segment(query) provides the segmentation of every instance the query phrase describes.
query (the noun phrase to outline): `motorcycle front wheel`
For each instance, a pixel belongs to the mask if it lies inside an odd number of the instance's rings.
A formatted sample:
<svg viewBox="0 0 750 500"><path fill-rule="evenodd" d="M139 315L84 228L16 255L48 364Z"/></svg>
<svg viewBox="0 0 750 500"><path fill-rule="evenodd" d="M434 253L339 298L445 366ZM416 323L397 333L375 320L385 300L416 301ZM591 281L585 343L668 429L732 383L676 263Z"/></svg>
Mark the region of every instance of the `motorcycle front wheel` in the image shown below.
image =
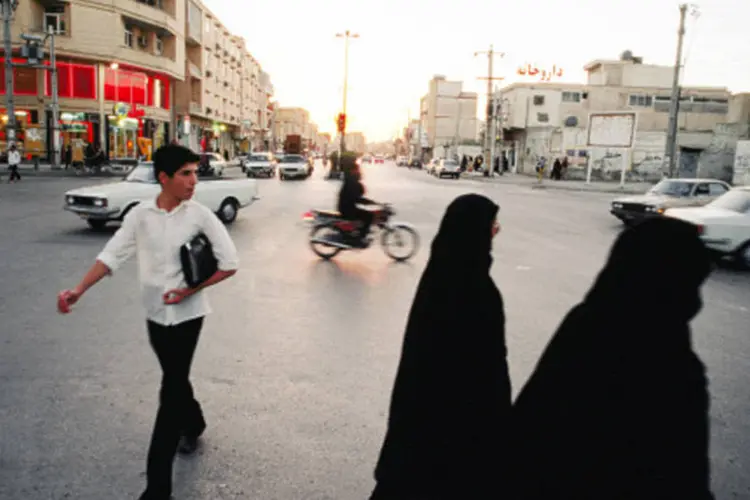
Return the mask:
<svg viewBox="0 0 750 500"><path fill-rule="evenodd" d="M344 249L335 246L327 245L324 240L335 241L343 241L343 232L335 227L323 224L314 227L311 232L309 238L310 246L313 252L324 260L328 260L334 257Z"/></svg>
<svg viewBox="0 0 750 500"><path fill-rule="evenodd" d="M400 262L408 260L414 256L418 250L419 246L419 234L412 228L402 224L398 224L384 228L381 237L381 244L386 255L395 261Z"/></svg>

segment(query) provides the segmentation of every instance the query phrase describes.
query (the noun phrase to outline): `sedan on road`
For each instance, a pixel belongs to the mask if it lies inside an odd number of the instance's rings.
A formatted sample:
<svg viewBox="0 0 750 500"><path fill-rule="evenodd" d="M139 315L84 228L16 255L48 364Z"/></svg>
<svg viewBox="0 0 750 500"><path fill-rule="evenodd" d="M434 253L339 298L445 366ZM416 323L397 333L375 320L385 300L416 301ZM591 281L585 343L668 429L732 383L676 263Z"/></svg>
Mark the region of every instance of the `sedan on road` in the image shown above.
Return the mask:
<svg viewBox="0 0 750 500"><path fill-rule="evenodd" d="M647 218L662 216L666 210L671 208L704 206L731 190L731 186L722 181L711 179L664 179L643 195L619 198L613 201L611 205L610 213L626 224L634 223Z"/></svg>
<svg viewBox="0 0 750 500"><path fill-rule="evenodd" d="M750 269L750 187L738 187L730 191L704 207L667 209L665 216L678 218L696 225L700 230L701 238L709 249L718 256L731 258L738 264L746 269Z"/></svg>
<svg viewBox="0 0 750 500"><path fill-rule="evenodd" d="M227 163L221 155L217 153L201 153L200 155L201 159L199 164L198 173L201 176L211 176L222 177L227 166Z"/></svg>
<svg viewBox="0 0 750 500"><path fill-rule="evenodd" d="M296 178L300 178L305 179L309 177L310 173L310 166L308 161L303 155L289 154L280 159L278 166L280 179L284 180Z"/></svg>
<svg viewBox="0 0 750 500"><path fill-rule="evenodd" d="M64 193L64 209L79 216L94 229L102 229L109 221L122 221L127 213L134 207L142 202L155 199L162 190L154 175L153 163L143 162L130 171L123 181L74 189ZM258 199L257 181L250 179L243 180L219 180L200 182L196 185L194 199L212 210L224 223L231 223L236 219L239 209L248 206Z"/></svg>
<svg viewBox="0 0 750 500"><path fill-rule="evenodd" d="M259 152L248 155L244 162L243 166L246 172L248 177L255 177L264 176L269 178L275 176L275 166L272 155L266 152Z"/></svg>
<svg viewBox="0 0 750 500"><path fill-rule="evenodd" d="M461 172L460 165L457 161L449 159L440 159L435 165L433 170L433 174L437 177L441 178L444 177L451 177L455 179L459 179Z"/></svg>

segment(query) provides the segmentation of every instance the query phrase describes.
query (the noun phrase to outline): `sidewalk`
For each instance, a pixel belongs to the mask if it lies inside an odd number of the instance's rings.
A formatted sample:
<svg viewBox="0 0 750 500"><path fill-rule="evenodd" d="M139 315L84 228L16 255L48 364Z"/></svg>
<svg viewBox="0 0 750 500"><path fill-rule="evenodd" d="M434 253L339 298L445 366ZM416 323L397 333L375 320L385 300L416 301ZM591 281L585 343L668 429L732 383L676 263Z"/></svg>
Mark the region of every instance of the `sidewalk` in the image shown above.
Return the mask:
<svg viewBox="0 0 750 500"><path fill-rule="evenodd" d="M99 173L89 172L81 168L78 169L71 167L66 170L62 167L53 170L50 164L46 163L39 163L38 168L32 163L23 163L19 165L19 172L23 178L24 176L33 177L89 177L94 178L105 177L121 177L128 172L132 165L121 165L115 164L102 167ZM8 169L6 164L0 167L0 176L4 177L8 175Z"/></svg>
<svg viewBox="0 0 750 500"><path fill-rule="evenodd" d="M619 182L611 182L593 181L588 184L584 181L572 180L566 180L556 181L546 178L540 183L535 176L520 174L506 173L502 176L496 175L489 177L484 177L482 172L466 172L462 174L462 178L491 183L500 184L507 184L527 186L531 189L545 189L584 192L591 192L621 194L643 194L651 188L654 184L639 182L627 183L623 186L620 186Z"/></svg>

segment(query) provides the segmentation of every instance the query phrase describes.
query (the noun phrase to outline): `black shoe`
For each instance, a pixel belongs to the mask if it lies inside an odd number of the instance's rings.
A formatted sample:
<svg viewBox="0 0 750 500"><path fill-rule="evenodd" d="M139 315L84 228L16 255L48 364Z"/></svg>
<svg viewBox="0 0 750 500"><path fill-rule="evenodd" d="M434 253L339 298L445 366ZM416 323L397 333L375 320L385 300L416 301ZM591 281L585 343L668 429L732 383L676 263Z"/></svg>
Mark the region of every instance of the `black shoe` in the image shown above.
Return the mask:
<svg viewBox="0 0 750 500"><path fill-rule="evenodd" d="M139 500L175 500L173 499L175 498L170 495L158 495L150 493L149 494L148 490L143 492L139 498Z"/></svg>
<svg viewBox="0 0 750 500"><path fill-rule="evenodd" d="M187 455L193 454L198 448L198 436L181 436L178 446L178 451L180 454Z"/></svg>

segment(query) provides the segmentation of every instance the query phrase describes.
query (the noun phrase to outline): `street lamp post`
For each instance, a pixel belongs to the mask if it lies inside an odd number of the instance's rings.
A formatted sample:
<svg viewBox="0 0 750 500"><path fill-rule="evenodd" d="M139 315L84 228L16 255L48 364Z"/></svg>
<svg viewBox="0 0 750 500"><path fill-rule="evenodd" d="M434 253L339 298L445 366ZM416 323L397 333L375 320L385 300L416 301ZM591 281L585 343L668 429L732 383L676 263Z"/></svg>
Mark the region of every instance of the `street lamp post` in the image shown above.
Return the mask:
<svg viewBox="0 0 750 500"><path fill-rule="evenodd" d="M348 79L348 66L349 44L349 40L352 38L359 38L359 34L354 33L347 29L345 32L336 34L336 38L344 38L345 51L344 66L343 100L343 108L342 112L346 117L347 109ZM345 130L340 130L340 152L345 151Z"/></svg>

